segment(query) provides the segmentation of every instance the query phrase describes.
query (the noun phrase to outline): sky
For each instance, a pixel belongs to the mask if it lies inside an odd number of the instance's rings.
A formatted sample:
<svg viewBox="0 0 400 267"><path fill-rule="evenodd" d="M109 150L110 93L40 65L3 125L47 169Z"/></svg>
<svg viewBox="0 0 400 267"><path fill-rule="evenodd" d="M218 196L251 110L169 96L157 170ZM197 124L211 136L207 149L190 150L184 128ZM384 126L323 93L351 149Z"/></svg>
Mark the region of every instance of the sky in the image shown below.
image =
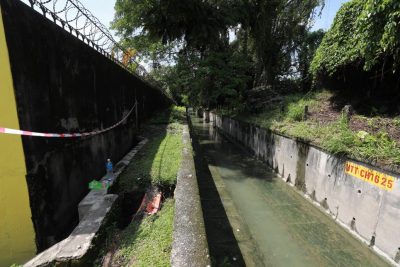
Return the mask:
<svg viewBox="0 0 400 267"><path fill-rule="evenodd" d="M78 0L96 17L108 28L110 27L110 23L114 18L114 7L116 0ZM325 6L322 11L321 15L316 17L312 30L322 29L326 31L329 29L337 12L343 3L350 1L348 0L325 0ZM118 35L117 37L114 31L110 30L110 34L111 33L115 41L119 41ZM29 3L29 0L20 0L26 3ZM62 3L65 1L58 1ZM233 39L235 37L229 37Z"/></svg>
<svg viewBox="0 0 400 267"><path fill-rule="evenodd" d="M109 27L111 22L114 17L114 10L115 0L79 0L83 5L106 26ZM321 16L316 18L315 23L312 29L315 30L321 29L328 30L332 23L336 13L342 4L350 0L325 0L325 7L322 12ZM21 0L24 2L28 2L28 0Z"/></svg>
<svg viewBox="0 0 400 267"><path fill-rule="evenodd" d="M337 12L343 3L350 1L348 0L325 0L325 6L320 17L317 17L314 25L312 28L313 30L324 29L325 31L329 29Z"/></svg>
<svg viewBox="0 0 400 267"><path fill-rule="evenodd" d="M90 10L105 26L109 26L112 19L113 21L115 0L80 0L84 6ZM350 1L348 0L325 0L325 7L320 17L317 17L314 25L312 29L315 30L321 29L328 30L332 23L336 13L339 9L343 3Z"/></svg>
<svg viewBox="0 0 400 267"><path fill-rule="evenodd" d="M116 1L114 0L80 0L81 3L96 17L106 26L108 27L110 26L110 22L113 20L114 16L114 6Z"/></svg>

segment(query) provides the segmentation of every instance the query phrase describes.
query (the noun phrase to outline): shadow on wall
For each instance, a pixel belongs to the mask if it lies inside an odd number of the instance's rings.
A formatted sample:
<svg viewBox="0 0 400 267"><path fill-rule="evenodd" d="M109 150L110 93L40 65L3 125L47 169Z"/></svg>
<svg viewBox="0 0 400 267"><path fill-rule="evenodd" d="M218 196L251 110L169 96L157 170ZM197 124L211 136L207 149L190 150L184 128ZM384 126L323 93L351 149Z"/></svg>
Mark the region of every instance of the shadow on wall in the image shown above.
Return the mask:
<svg viewBox="0 0 400 267"><path fill-rule="evenodd" d="M133 114L122 124L110 131L96 136L77 139L37 138L26 136L22 138L23 142L32 219L35 228L37 248L39 252L68 236L78 221L77 205L88 192L88 184L91 180L100 178L104 173L104 164L107 158L117 163L135 144L137 131L136 125L146 119L156 110L165 108L171 103L160 91L130 73L83 42L19 1L0 0L11 67L20 128L24 130L59 133L72 132L87 132L106 128L120 121L137 101L138 105Z"/></svg>
<svg viewBox="0 0 400 267"><path fill-rule="evenodd" d="M203 158L202 152L204 144L200 145L194 134L192 134L192 144L195 151L194 156L196 175L198 178L199 190L201 198L201 202L207 238L212 264L216 266L222 266L228 262L229 262L230 266L245 266L244 260L227 216L221 199L211 174L206 163ZM232 257L236 259L235 261L231 261ZM191 124L190 119L189 122Z"/></svg>
<svg viewBox="0 0 400 267"><path fill-rule="evenodd" d="M338 221L349 228L353 234L366 241L373 249L377 248L393 261L398 261L398 239L399 229L393 226L400 220L400 208L399 204L400 194L398 190L391 190L399 187L398 174L394 173L389 170L383 170L372 164L360 162L344 157L332 155L298 140L271 133L274 137L263 136L257 128L252 126L247 131L247 126L240 127L241 123L230 118L216 116L217 127L236 141L248 147L257 157L262 158L278 173L288 182L294 185L314 201L318 203ZM346 162L352 162L362 168L373 170L375 174L379 173L378 178L374 177L374 181L362 179L348 173L344 170ZM375 181L387 181L389 176L393 176L393 185L389 188L382 188L382 184ZM264 146L272 146L266 155L261 156ZM246 129L246 133L242 134L242 139L238 139L236 132ZM261 145L261 150L256 147Z"/></svg>

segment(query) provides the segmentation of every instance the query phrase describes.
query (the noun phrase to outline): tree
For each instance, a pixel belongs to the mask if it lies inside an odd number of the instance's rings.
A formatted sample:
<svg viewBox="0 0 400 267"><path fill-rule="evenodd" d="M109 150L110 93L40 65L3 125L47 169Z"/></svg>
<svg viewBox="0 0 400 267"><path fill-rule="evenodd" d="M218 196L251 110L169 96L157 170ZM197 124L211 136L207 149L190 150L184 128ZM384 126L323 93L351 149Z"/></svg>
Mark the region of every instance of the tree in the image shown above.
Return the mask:
<svg viewBox="0 0 400 267"><path fill-rule="evenodd" d="M341 7L336 16L332 26L324 37L316 53L311 65L311 70L316 81L332 89L336 89L347 94L357 95L357 99L367 108L374 102L375 106L379 100L387 107L391 105L396 106L400 98L398 92L400 85L399 81L400 45L400 2L396 0L352 0Z"/></svg>
<svg viewBox="0 0 400 267"><path fill-rule="evenodd" d="M393 71L397 69L400 61L400 2L397 0L353 0L344 4L338 12L331 28L327 33L317 51L312 63L312 70L315 75L322 74L332 75L339 70L347 65L354 64L360 64L365 71L369 71L375 66L390 58L392 62Z"/></svg>
<svg viewBox="0 0 400 267"><path fill-rule="evenodd" d="M302 38L316 12L316 7L324 2L321 0L162 0L116 0L116 14L113 26L122 38L122 43L126 46L145 51L138 54L145 55L152 60L162 61L162 59L172 55L177 64L171 74L187 75L186 78L176 79L182 83L171 82L171 88L185 92L188 100L207 106L226 105L234 106L237 100L243 98L243 91L258 85L269 85L273 86L289 73L293 67L298 47L302 44ZM238 38L233 43L229 36L235 29ZM192 82L189 89L188 81Z"/></svg>
<svg viewBox="0 0 400 267"><path fill-rule="evenodd" d="M298 70L300 74L301 84L303 91L307 91L307 90L311 89L312 81L312 75L310 72L310 65L319 46L322 40L325 33L321 28L320 30L311 32L305 32L302 43L298 48L297 52L298 56Z"/></svg>

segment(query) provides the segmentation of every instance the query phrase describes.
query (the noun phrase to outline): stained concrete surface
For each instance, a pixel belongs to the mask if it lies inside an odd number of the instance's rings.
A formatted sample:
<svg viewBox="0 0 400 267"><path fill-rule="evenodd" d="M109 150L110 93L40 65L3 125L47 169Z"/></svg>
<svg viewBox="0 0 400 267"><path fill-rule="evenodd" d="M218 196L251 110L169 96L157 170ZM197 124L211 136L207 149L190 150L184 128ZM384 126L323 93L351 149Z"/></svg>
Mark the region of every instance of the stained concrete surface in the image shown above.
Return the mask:
<svg viewBox="0 0 400 267"><path fill-rule="evenodd" d="M188 128L185 124L183 131L183 140L184 146L182 156L182 160L177 179L177 183L174 195L175 201L175 210L174 221L173 240L171 256L171 266L175 267L186 266L196 266L203 267L210 266L210 261L205 229L204 224L196 175L190 142L190 137Z"/></svg>
<svg viewBox="0 0 400 267"><path fill-rule="evenodd" d="M228 117L210 113L210 119L218 129L231 139L242 145L258 158L263 161L290 184L297 188L332 215L338 223L346 228L351 229L351 233L361 239L367 244L374 243L371 249L384 256L394 265L400 262L399 253L400 228L396 226L400 220L400 173L393 172L395 168L380 168L372 162L359 162L340 155L333 155L302 141L283 136L256 125L244 122ZM386 190L347 174L344 169L347 160L368 168L396 177L393 186L392 190Z"/></svg>
<svg viewBox="0 0 400 267"><path fill-rule="evenodd" d="M329 217L314 206L290 186L286 184L272 172L262 163L252 158L245 150L233 145L207 124L196 118L192 118L194 132L202 152L206 159L220 198L229 221L230 227L229 231L233 233L235 239L230 242L237 242L242 258L247 266L388 266L390 265L379 257L364 244L356 239L338 225ZM206 227L219 231L218 220L214 221L208 217L205 210L205 221ZM215 240L209 238L210 254L213 255L212 248L221 244L221 240ZM203 207L204 210L215 208L210 202L208 207ZM229 260L232 262L233 256L226 251Z"/></svg>
<svg viewBox="0 0 400 267"><path fill-rule="evenodd" d="M136 143L135 136L138 131L137 124L143 121L156 111L168 107L172 102L156 88L126 70L53 22L50 15L46 18L21 1L0 0L1 8L14 88L12 100L17 103L18 123L2 125L29 131L61 133L74 132L88 132L106 128L120 121L137 102L136 111L117 127L109 131L95 136L79 138L38 138L22 135L23 148L26 171L21 175L26 176L31 210L31 219L34 227L37 250L40 252L67 237L77 225L79 219L77 207L79 203L88 192L87 184L96 177L100 177L104 169L104 163L108 157L115 162L123 157ZM24 253L27 249L22 245L19 250L14 249L14 253ZM0 206L6 207L10 205L0 197ZM6 224L12 224L7 215L4 219ZM5 231L0 228L0 235Z"/></svg>
<svg viewBox="0 0 400 267"><path fill-rule="evenodd" d="M101 227L106 225L107 217L111 210L116 208L114 204L119 195L109 194L107 189L96 190L92 189L80 203L78 207L80 220L78 225L68 237L42 252L24 264L24 267L43 266L52 266L56 264L70 265L73 261L77 264L85 265L83 258L87 256L91 248L95 246L96 237L98 237ZM125 169L139 150L148 142L148 138L144 138L128 153L116 164L111 185ZM111 177L107 174L102 177L102 182Z"/></svg>

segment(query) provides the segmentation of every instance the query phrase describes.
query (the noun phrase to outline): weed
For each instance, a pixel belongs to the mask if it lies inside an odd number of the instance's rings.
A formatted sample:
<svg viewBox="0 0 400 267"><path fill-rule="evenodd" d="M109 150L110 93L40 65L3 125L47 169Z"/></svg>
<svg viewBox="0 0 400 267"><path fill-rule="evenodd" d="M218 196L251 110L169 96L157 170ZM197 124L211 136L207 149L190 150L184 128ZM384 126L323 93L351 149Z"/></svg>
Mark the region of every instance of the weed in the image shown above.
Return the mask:
<svg viewBox="0 0 400 267"><path fill-rule="evenodd" d="M351 131L345 118L342 115L339 120L328 125L322 128L319 136L321 141L321 146L328 151L334 154L348 154L351 152L350 148L354 145L355 139L355 134Z"/></svg>
<svg viewBox="0 0 400 267"><path fill-rule="evenodd" d="M394 117L393 122L394 126L399 127L400 127L400 116L399 116L395 118Z"/></svg>
<svg viewBox="0 0 400 267"><path fill-rule="evenodd" d="M162 121L170 123L165 126L166 130L153 134L153 136L136 157L134 163L129 165L124 173L120 177L118 182L120 190L124 192L130 192L136 187L145 187L151 184L163 187L170 187L176 183L176 178L182 155L181 155L183 147L182 138L182 123L185 119L185 109L181 107L172 107L167 114L169 118L165 118L166 114L159 114L158 117L152 119L149 124L158 124ZM156 132L156 128L151 131Z"/></svg>
<svg viewBox="0 0 400 267"><path fill-rule="evenodd" d="M285 110L284 118L289 121L301 121L303 118L304 113L306 105L307 106L312 106L315 102L316 101L308 97L306 98L301 97L301 95L292 95L286 97L284 103L285 101L286 112Z"/></svg>
<svg viewBox="0 0 400 267"><path fill-rule="evenodd" d="M174 208L174 203L173 199L169 199L164 203L160 212L154 215L146 217L143 221L134 221L126 228L122 234L122 238L119 251L117 255L118 262L125 266L126 264L137 266L169 266L170 257L171 257Z"/></svg>
<svg viewBox="0 0 400 267"><path fill-rule="evenodd" d="M302 121L305 106L308 106L315 111L318 111L331 96L329 92L324 91L303 96L297 94L285 96L282 105L268 108L259 114L236 115L238 119L253 123L280 133L312 143L320 147L333 154L346 154L351 156L360 160L374 160L389 164L393 163L400 164L400 145L395 141L390 139L387 133L382 131L377 134L363 134L364 138L360 138L360 133L351 130L346 119L342 116L336 121L321 125L315 121ZM370 118L362 116L356 116L357 119L367 121L368 126L375 128L378 123L378 118ZM393 119L393 125L400 126L400 117Z"/></svg>
<svg viewBox="0 0 400 267"><path fill-rule="evenodd" d="M139 186L143 186L151 184L161 186L170 186L176 183L176 177L179 167L182 155L181 155L183 146L181 135L168 133L164 136L156 136L145 145L133 164L129 165L125 172L121 176L119 179L120 190L128 192Z"/></svg>

